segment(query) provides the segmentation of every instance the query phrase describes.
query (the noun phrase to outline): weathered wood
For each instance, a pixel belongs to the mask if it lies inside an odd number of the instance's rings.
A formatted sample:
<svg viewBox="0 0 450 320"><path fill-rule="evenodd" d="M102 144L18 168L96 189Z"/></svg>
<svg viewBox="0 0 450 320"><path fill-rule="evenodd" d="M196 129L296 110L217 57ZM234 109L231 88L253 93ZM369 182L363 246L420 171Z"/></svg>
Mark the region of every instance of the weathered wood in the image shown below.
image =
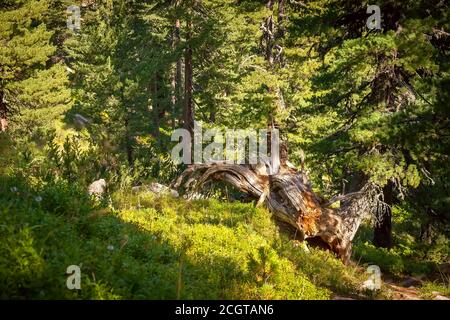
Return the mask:
<svg viewBox="0 0 450 320"><path fill-rule="evenodd" d="M182 187L193 192L198 191L207 181L222 181L230 184L239 190L251 196L257 200L257 205L265 205L273 214L278 221L295 229L298 239L307 241L329 249L347 263L351 254L351 243L363 217L368 212L373 196L370 183L366 185L361 191L339 197L342 204L339 209L329 208L330 202L327 203L313 192L311 184L306 174L295 169L290 165L283 164L278 174L268 175L264 165L210 164L196 164L188 167L180 176L174 184L175 189Z"/></svg>
<svg viewBox="0 0 450 320"><path fill-rule="evenodd" d="M7 130L8 124L8 109L6 104L4 101L4 94L3 90L0 89L0 132L3 132Z"/></svg>

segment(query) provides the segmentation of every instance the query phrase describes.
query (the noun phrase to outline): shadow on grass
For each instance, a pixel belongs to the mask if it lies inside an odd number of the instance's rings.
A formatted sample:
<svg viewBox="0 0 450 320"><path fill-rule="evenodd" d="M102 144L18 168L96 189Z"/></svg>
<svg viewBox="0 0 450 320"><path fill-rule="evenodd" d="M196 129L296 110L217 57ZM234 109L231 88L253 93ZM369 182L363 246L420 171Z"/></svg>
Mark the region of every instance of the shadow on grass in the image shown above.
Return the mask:
<svg viewBox="0 0 450 320"><path fill-rule="evenodd" d="M159 204L153 202L153 207L148 209L112 211L106 208L96 207L88 198L81 196L73 201L78 189L73 185L60 181L53 184L34 187L19 179L0 179L0 238L0 298L7 299L239 299L325 299L328 295L327 291L316 287L306 278L297 272L291 262L278 256L267 241L250 227L245 228L245 220L261 212L244 215L245 206L230 209L229 220L217 221L218 209L226 211L227 205L211 204L208 211L205 201L186 203L187 208L175 205L180 199L165 199L167 207L160 203L162 212L155 211ZM67 275L66 270L69 265L78 265L81 270L81 290L69 290L66 285ZM209 213L213 218L203 216Z"/></svg>

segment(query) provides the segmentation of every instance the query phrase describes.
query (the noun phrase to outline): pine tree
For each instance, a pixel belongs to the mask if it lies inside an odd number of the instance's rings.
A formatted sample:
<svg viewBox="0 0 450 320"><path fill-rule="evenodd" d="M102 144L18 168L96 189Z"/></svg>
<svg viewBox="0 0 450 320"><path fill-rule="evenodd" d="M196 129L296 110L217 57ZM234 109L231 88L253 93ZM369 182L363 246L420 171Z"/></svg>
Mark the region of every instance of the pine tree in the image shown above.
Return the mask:
<svg viewBox="0 0 450 320"><path fill-rule="evenodd" d="M48 30L45 22L50 3L49 1L5 1L0 7L0 42L2 46L0 53L0 113L1 131L6 131L9 117L29 108L46 108L50 110L60 108L70 104L70 92L67 87L68 81L65 66L61 63L55 63L51 60L56 51L56 47L52 42L53 32Z"/></svg>
<svg viewBox="0 0 450 320"><path fill-rule="evenodd" d="M342 192L352 192L366 182L374 183L380 187L380 196L385 204L373 209L378 220L375 227L374 243L380 246L388 247L392 245L391 232L391 207L403 196L431 178L427 172L436 166L435 161L441 162L448 157L442 149L437 154L435 144L430 137L431 132L436 132L436 124L431 123L433 119L441 124L448 123L448 115L441 112L437 101L444 90L435 86L448 76L448 44L448 35L441 34L440 40L435 39L444 26L449 28L445 18L448 14L448 5L436 1L433 12L425 10L429 2L413 1L381 1L382 27L379 31L366 28L367 6L364 2L334 1L313 1L301 9L296 22L308 28L303 34L316 42L309 50L309 54L315 54L318 61L312 83L313 95L310 99L310 105L297 110L296 115L304 120L301 133L310 144L303 144L312 153L316 172L325 171L334 183L342 181ZM444 138L441 142L448 147L448 139ZM447 130L441 127L440 132ZM326 170L320 170L324 165Z"/></svg>

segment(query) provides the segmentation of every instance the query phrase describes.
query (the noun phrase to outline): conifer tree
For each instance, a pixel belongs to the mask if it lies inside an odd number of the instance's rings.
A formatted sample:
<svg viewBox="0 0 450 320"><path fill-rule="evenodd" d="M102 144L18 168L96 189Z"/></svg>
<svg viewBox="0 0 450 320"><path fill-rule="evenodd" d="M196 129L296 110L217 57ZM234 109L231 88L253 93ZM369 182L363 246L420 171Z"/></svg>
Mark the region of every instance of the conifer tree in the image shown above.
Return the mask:
<svg viewBox="0 0 450 320"><path fill-rule="evenodd" d="M319 62L312 82L314 94L307 108L298 109L296 115L305 120L302 133L312 143L308 144L309 151L316 155L311 157L318 171L321 166L325 166L327 175L335 182L342 181L342 193L356 191L366 182L374 183L380 187L380 197L386 205L373 208L377 221L374 232L374 244L388 248L392 245L391 232L391 207L400 199L409 194L420 185L430 182L430 168L436 169L435 160L439 162L446 158L445 153L435 154L436 143L431 139L421 140L437 129L431 120L443 124L448 122L448 114L441 113L438 101L441 94L447 90L437 89L434 83L442 83L443 78L448 78L448 65L443 61L448 61L448 34L442 32L448 25L448 5L438 1L433 2L434 12L425 9L429 2L415 1L379 1L382 17L380 30L369 30L365 24L370 15L366 13L367 4L363 2L345 1L313 1L299 9L298 24L310 27L304 34L315 41L308 54L316 54ZM448 139L443 138L440 143L448 147ZM444 132L445 128L441 127L439 131Z"/></svg>
<svg viewBox="0 0 450 320"><path fill-rule="evenodd" d="M0 113L1 131L7 131L9 117L16 115L21 111L25 112L27 108L57 108L69 105L71 99L70 92L67 87L68 81L65 66L61 63L51 61L56 51L56 47L52 41L53 32L47 28L45 21L49 9L50 1L31 1L9 0L0 4L0 41L2 48L0 52Z"/></svg>

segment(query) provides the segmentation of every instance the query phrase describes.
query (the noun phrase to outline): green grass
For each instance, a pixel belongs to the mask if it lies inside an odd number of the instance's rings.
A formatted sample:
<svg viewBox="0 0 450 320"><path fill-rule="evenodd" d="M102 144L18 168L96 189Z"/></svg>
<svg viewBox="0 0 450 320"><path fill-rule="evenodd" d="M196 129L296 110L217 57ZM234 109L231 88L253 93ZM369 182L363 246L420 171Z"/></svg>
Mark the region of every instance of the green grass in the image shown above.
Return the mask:
<svg viewBox="0 0 450 320"><path fill-rule="evenodd" d="M31 299L233 299L329 299L333 293L347 294L359 292L359 286L366 276L356 267L347 267L328 253L316 249L308 253L280 233L266 210L256 208L251 204L225 203L214 200L190 201L169 197L157 197L149 193L134 195L128 192L112 194L112 209L97 206L86 197L81 189L63 182L39 183L32 185L26 179L1 179L0 236L0 298ZM66 289L66 268L71 265L79 265L81 269L81 290Z"/></svg>
<svg viewBox="0 0 450 320"><path fill-rule="evenodd" d="M449 297L450 295L450 283L447 278L447 285L443 285L442 283L431 282L427 282L423 283L419 290L421 299L433 299L437 293L441 295Z"/></svg>

